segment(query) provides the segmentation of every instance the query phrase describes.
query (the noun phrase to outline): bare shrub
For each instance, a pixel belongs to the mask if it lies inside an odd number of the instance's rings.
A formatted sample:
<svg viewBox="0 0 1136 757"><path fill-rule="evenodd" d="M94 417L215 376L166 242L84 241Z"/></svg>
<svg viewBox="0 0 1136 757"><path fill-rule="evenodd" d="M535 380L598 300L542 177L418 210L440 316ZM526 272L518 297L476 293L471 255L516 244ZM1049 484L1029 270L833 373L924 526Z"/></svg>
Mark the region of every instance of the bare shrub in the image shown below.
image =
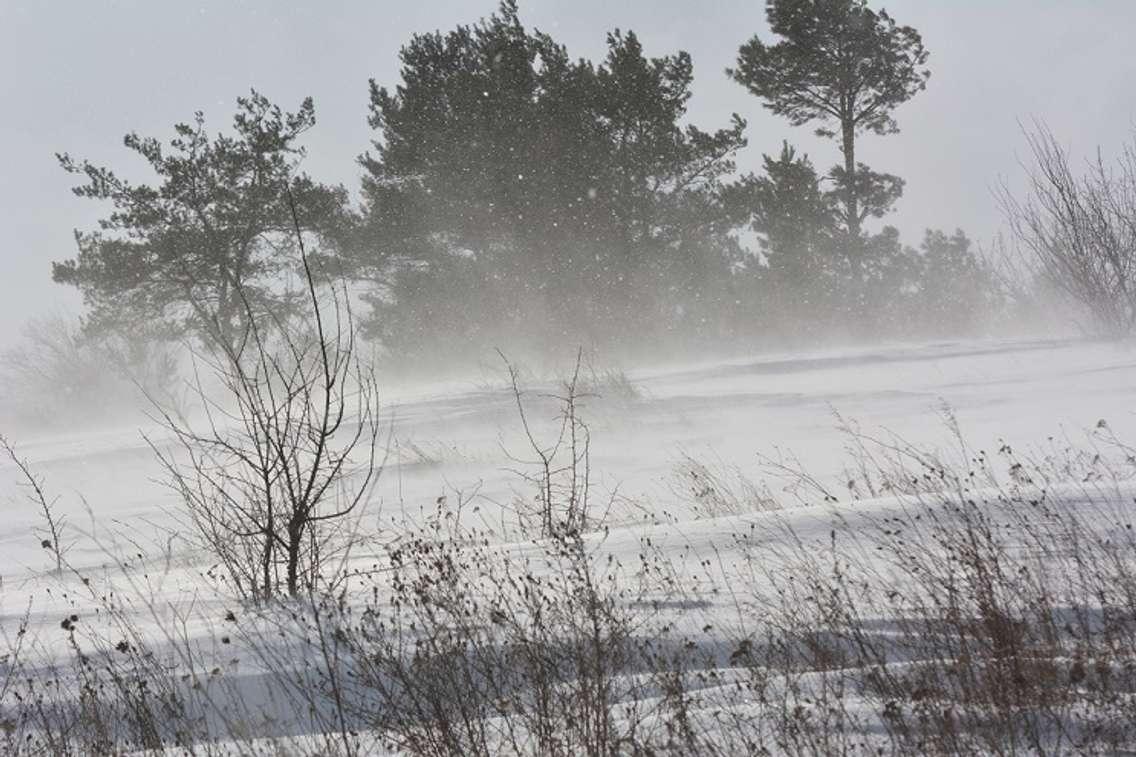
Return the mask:
<svg viewBox="0 0 1136 757"><path fill-rule="evenodd" d="M786 528L773 540L768 532L742 534L755 616L764 618L763 633L746 638L738 658L767 691L780 692L780 699L763 699L766 724L795 712L791 724L777 728L776 742L794 752L815 753L819 737L826 752L836 747L831 738L859 740L881 727L887 736L874 745L905 753L1032 753L1095 752L1129 749L1136 740L1136 675L1136 542L1124 483L1133 475L1131 454L1107 434L1100 441L1116 455L1063 449L1024 459L1004 443L995 457L962 448L963 466L945 465L937 454L900 442L880 442L876 449L891 455L860 456L853 464L863 480L903 491L879 516L846 515L824 545ZM877 444L862 434L860 451Z"/></svg>
<svg viewBox="0 0 1136 757"><path fill-rule="evenodd" d="M5 636L7 651L0 659L3 673L0 677L0 740L7 755L41 755L118 754L131 751L176 748L194 753L203 742L233 735L227 726L241 710L225 697L218 667L209 664L186 632L186 617L153 596L170 565L169 543L165 544L164 569L155 575L155 562L138 539L129 538L130 552L126 557L121 549L103 551L123 585L116 586L105 573L102 579L83 572L68 561L64 549L54 550L53 594L67 601L55 628L39 626L39 633L63 635L63 645L30 635L29 622L34 607L31 599L13 637ZM44 530L58 544L63 527L45 493L43 481L6 441L3 445L15 462L42 511ZM138 623L139 611L155 620L158 636Z"/></svg>
<svg viewBox="0 0 1136 757"><path fill-rule="evenodd" d="M1114 336L1128 336L1136 325L1136 140L1128 144L1115 162L1107 163L1100 152L1078 172L1071 163L1069 154L1048 128L1040 124L1025 135L1034 161L1028 177L1028 195L1022 200L1003 187L1000 199L1006 219L1018 240L1032 255L1035 266L1060 290L1088 311L1097 331Z"/></svg>
<svg viewBox="0 0 1136 757"><path fill-rule="evenodd" d="M309 731L281 736L278 724L243 711L225 670L189 640L189 616L154 601L152 560L145 554L112 560L127 586L116 588L74 571L73 589L94 603L104 631L78 614L64 618L65 658L30 675L24 649L2 712L10 754L74 754L169 750L199 754L270 751L354 755L383 747L409 754L673 755L962 754L1118 754L1136 748L1136 537L1131 508L1136 452L1100 421L1084 446L1055 441L1024 455L1003 442L992 454L970 447L948 407L943 409L949 444L929 450L841 419L849 450L847 507L805 472L794 479L820 507L724 516L708 533L730 541L715 545L673 527L634 538L610 529L601 517L587 517L588 534L557 514L549 533L515 542L463 521L464 496L454 511L441 497L424 523L406 526L365 569L357 565L332 593L327 582L306 582L302 601L253 607L226 614L225 627L269 673L271 684ZM165 649L139 629L138 614L151 613ZM551 497L571 497L571 486L553 486ZM552 513L570 511L554 498ZM587 468L564 474L587 479Z"/></svg>
<svg viewBox="0 0 1136 757"><path fill-rule="evenodd" d="M675 496L690 505L695 516L710 518L776 509L780 507L767 487L754 481L737 466L725 464L719 460L707 461L684 451L673 470L670 487Z"/></svg>
<svg viewBox="0 0 1136 757"><path fill-rule="evenodd" d="M363 689L357 700L368 703L373 723L397 749L420 755L494 754L602 755L623 753L636 742L635 681L627 676L636 657L628 591L609 568L595 566L581 535L558 531L522 560L489 543L485 533L462 527L441 512L423 528L405 537L390 555L390 571L360 615L342 626L354 651L352 679Z"/></svg>
<svg viewBox="0 0 1136 757"><path fill-rule="evenodd" d="M603 540L586 534L604 526L604 516L589 514L589 431L580 417L580 360L553 400L557 407L556 434L551 444L541 443L529 422L519 371L506 361L520 422L533 455L516 474L535 491L535 522L521 512L522 535L529 526L540 536L519 554L489 530L463 523L461 493L456 515L440 497L433 515L397 538L384 569L370 574L371 599L355 611L343 606L333 620L335 638L346 640L354 700L391 748L419 755L497 754L610 755L635 752L646 742L645 717L638 700L651 687L636 675L646 670L645 614L635 610L651 569L641 569L637 589L616 562L596 558Z"/></svg>
<svg viewBox="0 0 1136 757"><path fill-rule="evenodd" d="M624 370L608 365L604 365L596 354L592 353L585 354L581 349L577 356L577 363L582 362L582 372L580 364L575 367L579 392L584 395L594 396L611 403L631 405L641 401L646 397L642 387L628 376Z"/></svg>
<svg viewBox="0 0 1136 757"><path fill-rule="evenodd" d="M355 328L345 293L330 285L330 303L321 300L297 222L296 231L312 314L310 326L274 318L271 333L246 302L245 331L234 343L219 329L199 359L220 386L223 399L209 397L199 371L193 388L204 409L205 424L201 430L171 412L160 410L160 419L177 440L184 460L151 444L169 476L170 486L179 493L206 548L221 561L225 575L241 595L259 601L283 594L295 597L324 581L333 586L343 573L333 562L350 548L352 522L378 473L377 446L379 431L377 385L373 370L358 359Z"/></svg>
<svg viewBox="0 0 1136 757"><path fill-rule="evenodd" d="M558 407L557 432L550 443L542 443L537 437L526 410L521 383L521 373L502 355L509 373L510 385L520 421L532 458L510 456L513 462L524 466L516 470L517 475L536 491L531 503L519 497L518 510L522 529L527 528L533 516L538 520L540 536L549 537L559 533L584 533L590 526L590 430L578 413L583 395L580 390L581 376L581 361L579 352L571 378L562 382L559 394L546 394L543 398L554 400Z"/></svg>
<svg viewBox="0 0 1136 757"><path fill-rule="evenodd" d="M201 635L193 630L205 621L195 601L173 602L159 592L168 577L169 554L154 553L137 539L130 538L129 554L116 544L103 549L109 571L97 577L68 564L57 588L69 604L57 625L43 627L32 645L24 642L23 625L13 652L19 652L18 675L0 692L4 753L14 755L111 755L140 753L217 754L302 753L355 754L340 748L343 733L308 707L314 702L328 710L322 692L314 688L304 697L288 684L292 669L303 666L303 658L290 657L287 666L271 668L263 685L249 687L257 679L240 675L241 658L270 656L273 639L254 637L257 647L240 646L235 614L226 612L223 633ZM321 723L317 732L308 731L308 719ZM154 565L164 558L167 568L157 572Z"/></svg>
<svg viewBox="0 0 1136 757"><path fill-rule="evenodd" d="M8 703L22 681L26 680L26 651L29 623L32 608L30 603L19 620L15 633L10 636L4 628L2 631L4 650L0 655L0 707ZM14 746L20 743L22 733L18 719L5 712L0 718L0 741L10 753L14 753Z"/></svg>
<svg viewBox="0 0 1136 757"><path fill-rule="evenodd" d="M0 354L0 410L9 420L38 428L109 421L121 416L123 411L137 406L147 391L177 405L181 399L170 392L169 388L176 385L179 368L177 358L168 345L152 339L106 334L97 336L86 334L79 324L59 314L29 321L23 328L21 342Z"/></svg>

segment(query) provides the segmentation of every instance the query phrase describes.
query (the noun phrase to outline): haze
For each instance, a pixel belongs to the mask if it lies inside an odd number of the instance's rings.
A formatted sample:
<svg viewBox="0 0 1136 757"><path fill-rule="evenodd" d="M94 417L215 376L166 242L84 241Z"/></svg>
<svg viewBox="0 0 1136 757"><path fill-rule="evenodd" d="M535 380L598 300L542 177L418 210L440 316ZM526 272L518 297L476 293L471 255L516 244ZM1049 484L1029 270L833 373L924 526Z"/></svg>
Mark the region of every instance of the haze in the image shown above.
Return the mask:
<svg viewBox="0 0 1136 757"><path fill-rule="evenodd" d="M306 169L317 179L357 188L360 172L355 160L374 136L366 123L366 83L369 76L390 87L399 82L397 52L412 34L472 22L494 11L495 3L422 0L415 2L23 2L7 0L0 4L0 87L6 116L0 123L0 222L6 233L0 247L0 344L10 343L28 318L58 309L81 312L76 292L50 282L50 262L74 256L73 228L91 228L103 210L70 194L74 181L59 169L53 153L63 150L130 173L143 167L120 146L129 130L166 139L172 125L203 109L214 126L228 124L235 98L253 86L287 108L309 94L315 98L318 125L304 140L310 151ZM901 21L919 29L931 54L929 89L896 112L903 133L889 138L864 137L859 152L873 168L899 174L907 180L906 192L888 221L914 241L925 227L962 228L977 242L988 241L1003 225L989 188L1003 176L1016 183L1023 146L1019 120L1042 119L1076 152L1119 148L1136 120L1136 57L1131 54L1131 30L1136 27L1136 5L1126 0L1073 3L1051 0L952 1L894 0L883 5ZM765 29L764 3L754 0L630 2L526 0L520 10L525 23L554 33L574 57L603 58L605 32L618 27L638 31L648 56L689 50L695 65L694 96L688 117L705 128L723 127L732 111L749 120L749 147L738 157L740 171L759 170L761 153L776 153L783 138L803 147L822 168L839 160L835 145L812 138L808 127L794 128L763 110L759 101L724 75L742 41Z"/></svg>
<svg viewBox="0 0 1136 757"><path fill-rule="evenodd" d="M1136 5L1135 0L471 0L0 2L0 584L0 755L95 754L462 755L1136 755Z"/></svg>

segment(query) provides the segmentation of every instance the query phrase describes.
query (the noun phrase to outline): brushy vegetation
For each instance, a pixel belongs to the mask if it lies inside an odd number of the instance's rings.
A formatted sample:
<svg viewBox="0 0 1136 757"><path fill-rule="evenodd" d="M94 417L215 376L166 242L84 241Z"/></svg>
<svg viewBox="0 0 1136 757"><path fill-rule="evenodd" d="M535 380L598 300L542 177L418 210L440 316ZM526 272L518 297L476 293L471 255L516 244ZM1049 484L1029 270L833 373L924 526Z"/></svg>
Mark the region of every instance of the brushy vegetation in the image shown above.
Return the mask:
<svg viewBox="0 0 1136 757"><path fill-rule="evenodd" d="M197 364L191 389L200 402L204 422L198 427L151 396L160 423L177 442L174 453L149 443L167 475L167 483L181 499L193 530L240 596L259 602L284 593L294 597L324 581L333 590L340 576L327 567L351 552L353 526L365 507L378 471L378 390L373 368L358 357L355 329L346 295L330 281L321 289L309 261L295 204L290 206L311 315L309 320L288 319L286 312L259 313L238 288L243 330L233 334L232 324L213 318L205 351L200 357L221 396L212 396Z"/></svg>
<svg viewBox="0 0 1136 757"><path fill-rule="evenodd" d="M552 36L524 28L514 1L478 24L410 39L396 90L370 85L374 152L362 156L364 205L300 172L300 136L316 123L311 98L288 114L256 92L239 100L233 136L207 134L201 113L168 144L130 134L124 144L147 160L158 183L130 185L108 169L60 155L64 170L85 178L76 194L115 206L94 231L77 233L78 257L55 264L55 280L78 288L91 308L82 330L61 320L33 324L23 346L0 359L10 401L30 422L145 393L173 442L153 445L192 533L128 534L104 548L100 570L69 560L73 535L30 463L0 437L44 522L38 536L54 568L29 580L59 622L44 622L33 603L9 617L0 665L0 751L14 755L222 754L603 755L1131 753L1136 747L1136 453L1101 422L1083 448L1055 442L1036 455L972 449L948 408L942 414L952 442L943 453L871 433L838 416L849 456L837 486L788 455L760 458L759 474L682 454L670 485L690 515L619 528L592 483L589 406L613 415L645 400L641 384L578 353L569 378L534 398L555 413L550 436L535 421L524 369L505 361L522 447L508 452L517 491L491 526L466 491L438 497L426 516L366 532L361 516L381 467L377 380L357 341L366 332L387 354L434 371L502 341L539 358L573 340L640 358L646 346L701 351L864 334L903 336L983 331L1017 295L962 234L929 231L916 251L890 226L870 234L862 224L886 216L902 195L903 181L855 161L857 134L894 132L893 110L925 86L927 53L917 32L856 2L814 3L803 26L796 4L769 2L773 47L755 38L740 50L736 79L796 125L838 117L844 163L823 176L787 143L760 175L734 177L745 121L709 133L686 122L694 69L686 52L649 58L634 33L611 32L604 61L574 60ZM1079 178L1055 139L1043 129L1029 139L1037 164L1026 200L1004 202L1016 239L1033 254L1028 295L1039 281L1081 303L1102 332L1127 336L1136 325L1136 158L1130 149L1112 169L1099 159ZM168 392L179 366L158 339L193 339L196 426ZM395 446L396 465L429 470L461 450L411 441ZM845 52L838 62L802 59L801 29ZM848 54L871 76L847 89ZM358 331L350 309L353 295L370 306ZM310 263L345 280L318 287Z"/></svg>
<svg viewBox="0 0 1136 757"><path fill-rule="evenodd" d="M19 342L0 353L0 417L6 425L36 429L74 428L75 424L121 422L122 416L136 408L146 392L158 397L168 406L182 408L186 399L176 393L179 363L172 344L133 336L105 335L97 337L84 334L79 321L57 314L29 321L23 328Z"/></svg>
<svg viewBox="0 0 1136 757"><path fill-rule="evenodd" d="M1081 327L1088 332L1115 337L1129 337L1136 326L1136 295L1133 278L1136 267L1136 139L1129 139L1117 159L1107 162L1099 148L1095 157L1078 168L1069 151L1044 124L1037 123L1025 135L1032 157L1025 195L1019 198L1003 187L1001 198L1002 209L1015 238L1029 254L1027 264L1036 276L1077 304L1086 317Z"/></svg>
<svg viewBox="0 0 1136 757"><path fill-rule="evenodd" d="M673 471L670 489L676 498L689 505L693 516L700 518L739 515L763 510L780 509L780 505L767 487L754 481L735 465L727 465L719 460L707 461L688 452L683 452Z"/></svg>
<svg viewBox="0 0 1136 757"><path fill-rule="evenodd" d="M163 551L117 559L112 577L97 578L69 568L56 580L67 595L97 607L96 618L66 615L55 640L28 637L25 622L9 640L2 681L5 749L11 754L111 754L161 747L187 753L370 753L381 748L408 754L916 754L1119 753L1136 745L1136 536L1131 515L1136 454L1101 422L1083 447L1054 441L1033 456L1004 444L993 453L969 448L949 411L943 411L953 441L938 453L844 423L849 452L846 491L835 492L781 460L765 497L747 513L729 496L709 531L718 542L697 554L675 549L668 525L631 533L608 529L600 512L585 518L561 500L572 488L549 487L539 460L527 482L554 498L523 540L460 517L463 508L439 499L431 515L386 536L382 557L354 565L348 582L334 595L319 590L255 607L218 594L209 633L195 635L193 614L154 600L155 562ZM268 681L270 714L243 705L259 675ZM585 457L563 457L563 481L586 482ZM709 467L688 459L685 469L721 489ZM139 627L146 618L156 619L157 639ZM240 676L237 659L261 672Z"/></svg>

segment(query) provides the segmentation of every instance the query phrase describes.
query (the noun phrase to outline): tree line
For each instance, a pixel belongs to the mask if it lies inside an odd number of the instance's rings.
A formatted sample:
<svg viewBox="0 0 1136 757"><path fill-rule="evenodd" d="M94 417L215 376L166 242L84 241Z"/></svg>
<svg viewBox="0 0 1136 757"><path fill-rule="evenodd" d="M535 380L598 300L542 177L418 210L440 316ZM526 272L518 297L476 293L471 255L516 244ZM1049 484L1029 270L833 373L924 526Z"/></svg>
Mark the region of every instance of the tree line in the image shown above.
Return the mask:
<svg viewBox="0 0 1136 757"><path fill-rule="evenodd" d="M869 232L868 219L883 219L901 197L905 182L856 160L859 139L898 132L895 110L924 89L930 75L921 34L859 0L768 0L767 14L774 41L748 40L727 74L776 114L836 141L843 161L826 172L787 142L764 156L762 171L738 176L735 158L749 138L742 117L708 130L687 122L687 107L693 91L693 62L686 52L649 56L634 31L611 31L602 61L575 58L550 35L522 24L516 0L503 0L496 12L476 24L413 36L400 52L401 80L393 89L371 80L368 102L374 145L358 159L362 174L357 201L346 187L318 182L302 170L302 135L316 124L313 101L289 113L256 91L238 100L230 133L209 133L202 112L167 141L130 134L124 144L146 161L158 179L153 184L131 184L109 169L60 154L62 168L83 177L75 192L113 205L96 231L76 232L78 254L53 266L54 280L79 288L88 307L85 330L159 339L199 336L235 340L256 312L281 317L304 310L305 292L295 285L297 229L311 242L311 260L324 274L350 281L367 305L360 318L364 331L393 354L449 358L507 344L540 352L565 343L623 347L782 344L838 334L902 336L974 329L1001 304L998 282L962 232L928 231L917 249L904 244L893 226Z"/></svg>

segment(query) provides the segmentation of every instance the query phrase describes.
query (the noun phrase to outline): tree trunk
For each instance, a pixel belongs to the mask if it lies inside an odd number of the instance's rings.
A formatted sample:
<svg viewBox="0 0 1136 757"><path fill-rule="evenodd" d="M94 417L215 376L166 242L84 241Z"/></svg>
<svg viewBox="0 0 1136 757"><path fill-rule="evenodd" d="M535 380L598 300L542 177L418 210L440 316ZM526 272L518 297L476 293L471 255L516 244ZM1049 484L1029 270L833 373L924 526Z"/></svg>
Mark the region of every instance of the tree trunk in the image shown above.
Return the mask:
<svg viewBox="0 0 1136 757"><path fill-rule="evenodd" d="M218 293L218 299L215 317L216 332L215 338L219 340L225 350L235 349L237 329L236 324L238 317L238 307L240 303L236 299L236 295L231 291L229 279L225 278L221 283Z"/></svg>
<svg viewBox="0 0 1136 757"><path fill-rule="evenodd" d="M862 264L861 229L856 179L855 140L855 124L849 116L842 119L842 151L844 156L846 181L844 194L845 218L848 237L847 242L847 250L853 282L857 287L862 279Z"/></svg>
<svg viewBox="0 0 1136 757"><path fill-rule="evenodd" d="M288 525L287 571L287 590L290 597L299 597L299 572L300 552L302 544L305 521L295 517Z"/></svg>
<svg viewBox="0 0 1136 757"><path fill-rule="evenodd" d="M854 124L847 120L842 126L842 135L843 139L842 150L844 156L847 181L845 189L845 211L847 228L850 236L857 239L860 234L860 227L858 201L856 186L855 137Z"/></svg>
<svg viewBox="0 0 1136 757"><path fill-rule="evenodd" d="M274 553L275 525L270 503L267 521L263 535L264 543L262 557L262 566L263 594L265 599L271 598L273 594L273 577L272 573Z"/></svg>

